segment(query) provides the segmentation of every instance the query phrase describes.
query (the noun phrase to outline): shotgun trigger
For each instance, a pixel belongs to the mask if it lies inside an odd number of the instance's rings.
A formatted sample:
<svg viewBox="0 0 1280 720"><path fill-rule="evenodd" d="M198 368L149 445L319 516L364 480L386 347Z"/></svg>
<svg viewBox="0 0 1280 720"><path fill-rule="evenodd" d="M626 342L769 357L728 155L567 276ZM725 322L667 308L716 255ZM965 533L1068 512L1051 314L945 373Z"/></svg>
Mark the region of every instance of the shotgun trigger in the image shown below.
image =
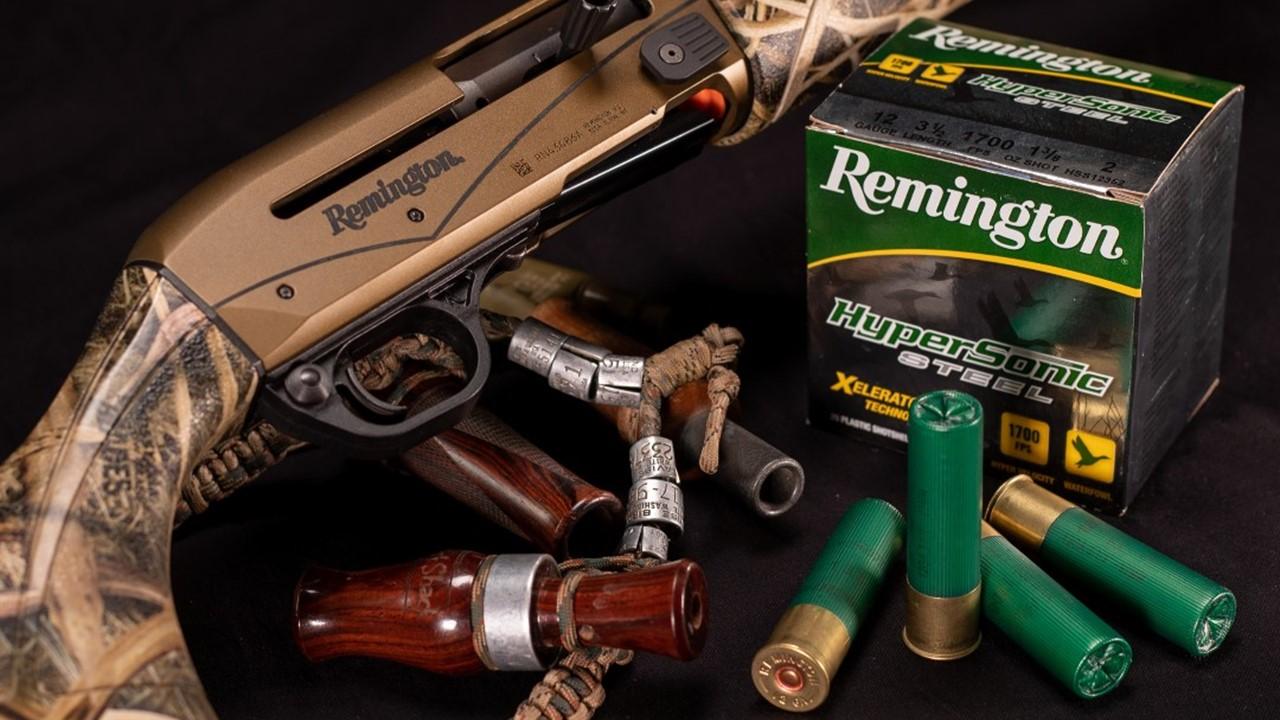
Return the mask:
<svg viewBox="0 0 1280 720"><path fill-rule="evenodd" d="M367 410L376 415L388 418L400 418L408 413L408 408L403 405L382 400L368 390L356 375L354 365L348 365L345 372L346 377L343 386L345 390L353 395L353 399Z"/></svg>
<svg viewBox="0 0 1280 720"><path fill-rule="evenodd" d="M541 213L535 212L516 222L413 288L348 331L269 378L262 396L262 414L283 431L314 444L337 448L355 456L381 458L399 453L458 423L469 414L489 376L491 365L490 350L481 321L479 299L484 286L494 276L517 265L537 243ZM411 412L408 407L378 397L360 382L353 365L397 338L423 334L447 345L461 360L464 378L459 389L430 405Z"/></svg>
<svg viewBox="0 0 1280 720"><path fill-rule="evenodd" d="M359 335L291 370L283 382L270 382L262 398L263 415L285 432L318 445L339 449L353 456L376 458L391 456L457 424L467 416L477 400L490 372L489 347L480 323L478 306L470 303L461 304L446 296L425 299L404 307ZM394 339L415 334L427 335L449 346L461 360L465 377L460 388L432 404L411 413L406 406L381 399L362 385L353 370L355 362ZM478 282L479 273L468 273L457 280L469 285ZM312 386L301 385L298 381L303 374ZM307 394L297 392L299 387L307 387ZM473 295L468 288L462 295Z"/></svg>

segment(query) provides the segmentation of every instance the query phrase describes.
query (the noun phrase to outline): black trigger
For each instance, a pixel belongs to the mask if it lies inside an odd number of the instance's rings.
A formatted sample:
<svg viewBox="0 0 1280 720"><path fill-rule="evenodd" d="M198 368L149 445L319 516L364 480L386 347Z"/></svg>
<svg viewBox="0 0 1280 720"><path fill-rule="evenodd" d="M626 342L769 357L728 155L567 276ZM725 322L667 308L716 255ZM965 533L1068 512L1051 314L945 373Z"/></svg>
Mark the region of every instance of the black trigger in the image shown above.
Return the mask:
<svg viewBox="0 0 1280 720"><path fill-rule="evenodd" d="M402 405L381 400L367 390L356 376L353 367L348 366L345 373L347 381L344 385L352 394L352 399L358 402L363 407L373 413L382 417L395 418L402 417L408 413L408 408Z"/></svg>
<svg viewBox="0 0 1280 720"><path fill-rule="evenodd" d="M472 287L475 282L475 273L469 270L451 284L448 290L438 298L457 305L468 305L473 294Z"/></svg>

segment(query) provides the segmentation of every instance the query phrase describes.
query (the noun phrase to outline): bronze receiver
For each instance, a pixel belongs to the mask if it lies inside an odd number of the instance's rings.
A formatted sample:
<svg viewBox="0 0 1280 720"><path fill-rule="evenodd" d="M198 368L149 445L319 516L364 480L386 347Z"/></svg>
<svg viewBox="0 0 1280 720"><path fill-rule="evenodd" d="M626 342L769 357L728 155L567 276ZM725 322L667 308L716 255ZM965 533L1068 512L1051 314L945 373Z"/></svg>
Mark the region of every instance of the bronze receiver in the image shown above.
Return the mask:
<svg viewBox="0 0 1280 720"><path fill-rule="evenodd" d="M487 279L519 262L541 239L606 199L695 154L708 143L753 132L792 101L799 90L862 47L856 30L881 33L922 12L938 15L954 3L933 0L923 12L911 0L883 4L892 15L866 19L864 2L826 0L806 18L752 0L533 0L211 177L155 222L140 238L77 365L33 433L0 469L0 648L0 715L17 718L213 718L176 621L169 580L170 535L180 486L200 457L251 419L266 417L289 436L363 455L388 456L460 421L471 407L489 372L490 357L479 320L477 298ZM466 379L457 391L416 413L365 390L352 374L353 362L405 332L427 334L449 344L462 358Z"/></svg>

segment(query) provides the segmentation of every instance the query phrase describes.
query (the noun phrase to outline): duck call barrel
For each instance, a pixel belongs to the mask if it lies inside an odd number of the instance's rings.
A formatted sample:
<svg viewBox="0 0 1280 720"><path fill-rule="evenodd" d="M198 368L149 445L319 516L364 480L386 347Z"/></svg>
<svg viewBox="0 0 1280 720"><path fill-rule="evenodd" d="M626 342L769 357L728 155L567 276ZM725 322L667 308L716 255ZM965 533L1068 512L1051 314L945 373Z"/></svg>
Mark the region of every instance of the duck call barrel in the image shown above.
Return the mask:
<svg viewBox="0 0 1280 720"><path fill-rule="evenodd" d="M718 471L709 478L742 503L763 517L775 517L786 513L799 501L804 489L804 470L798 462L732 420L726 419L722 425L720 463ZM688 416L676 437L677 457L684 467L696 467L705 442L709 406ZM705 389L699 387L703 391L699 400L706 401Z"/></svg>
<svg viewBox="0 0 1280 720"><path fill-rule="evenodd" d="M1198 657L1207 655L1221 646L1234 620L1238 603L1230 590L1153 549L1039 485L1023 474L1006 481L993 495L987 509L987 520L998 530L1029 551L1035 552L1050 569L1064 574L1141 618L1153 631Z"/></svg>
<svg viewBox="0 0 1280 720"><path fill-rule="evenodd" d="M616 496L586 482L535 446L494 415L479 407L458 425L401 454L400 461L410 472L507 530L529 541L538 550L562 558L612 552L612 542L623 526L623 505Z"/></svg>
<svg viewBox="0 0 1280 720"><path fill-rule="evenodd" d="M980 568L980 542L983 412L979 401L964 393L946 390L921 395L912 403L908 423L907 584L906 624L902 635L909 650L932 660L949 660L967 656L980 642L979 626L981 577Z"/></svg>
<svg viewBox="0 0 1280 720"><path fill-rule="evenodd" d="M1017 643L1054 677L1078 696L1086 699L1102 696L1118 686L1130 667L1133 653L1127 641L1011 544L986 522L981 524L982 614Z"/></svg>
<svg viewBox="0 0 1280 720"><path fill-rule="evenodd" d="M366 656L395 661L442 674L461 675L493 670L540 670L548 666L559 652L578 646L609 647L649 652L686 660L697 656L705 643L707 624L707 588L700 566L685 560L626 573L563 577L549 555L485 555L454 550L400 566L350 573L313 567L304 574L295 593L295 636L302 653L313 662L346 656Z"/></svg>
<svg viewBox="0 0 1280 720"><path fill-rule="evenodd" d="M882 585L885 574L903 547L904 519L896 508L879 499L864 499L851 506L837 526L791 604L753 660L751 677L759 693L775 706L790 711L808 711L820 706L828 695L831 682Z"/></svg>

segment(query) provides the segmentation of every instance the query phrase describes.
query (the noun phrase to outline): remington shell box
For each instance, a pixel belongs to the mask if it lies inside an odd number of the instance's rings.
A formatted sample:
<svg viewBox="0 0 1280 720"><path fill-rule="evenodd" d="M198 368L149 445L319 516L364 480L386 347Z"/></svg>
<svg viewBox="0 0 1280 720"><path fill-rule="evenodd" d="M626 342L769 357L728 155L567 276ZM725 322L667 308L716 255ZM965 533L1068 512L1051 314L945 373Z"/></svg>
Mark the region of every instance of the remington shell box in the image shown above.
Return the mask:
<svg viewBox="0 0 1280 720"><path fill-rule="evenodd" d="M984 471L991 483L1022 472L1083 505L1122 512L1218 380L1243 90L1241 86L953 24L919 19L892 37L814 112L806 138L811 423L901 448L913 398L936 389L962 390L979 398L984 407Z"/></svg>

